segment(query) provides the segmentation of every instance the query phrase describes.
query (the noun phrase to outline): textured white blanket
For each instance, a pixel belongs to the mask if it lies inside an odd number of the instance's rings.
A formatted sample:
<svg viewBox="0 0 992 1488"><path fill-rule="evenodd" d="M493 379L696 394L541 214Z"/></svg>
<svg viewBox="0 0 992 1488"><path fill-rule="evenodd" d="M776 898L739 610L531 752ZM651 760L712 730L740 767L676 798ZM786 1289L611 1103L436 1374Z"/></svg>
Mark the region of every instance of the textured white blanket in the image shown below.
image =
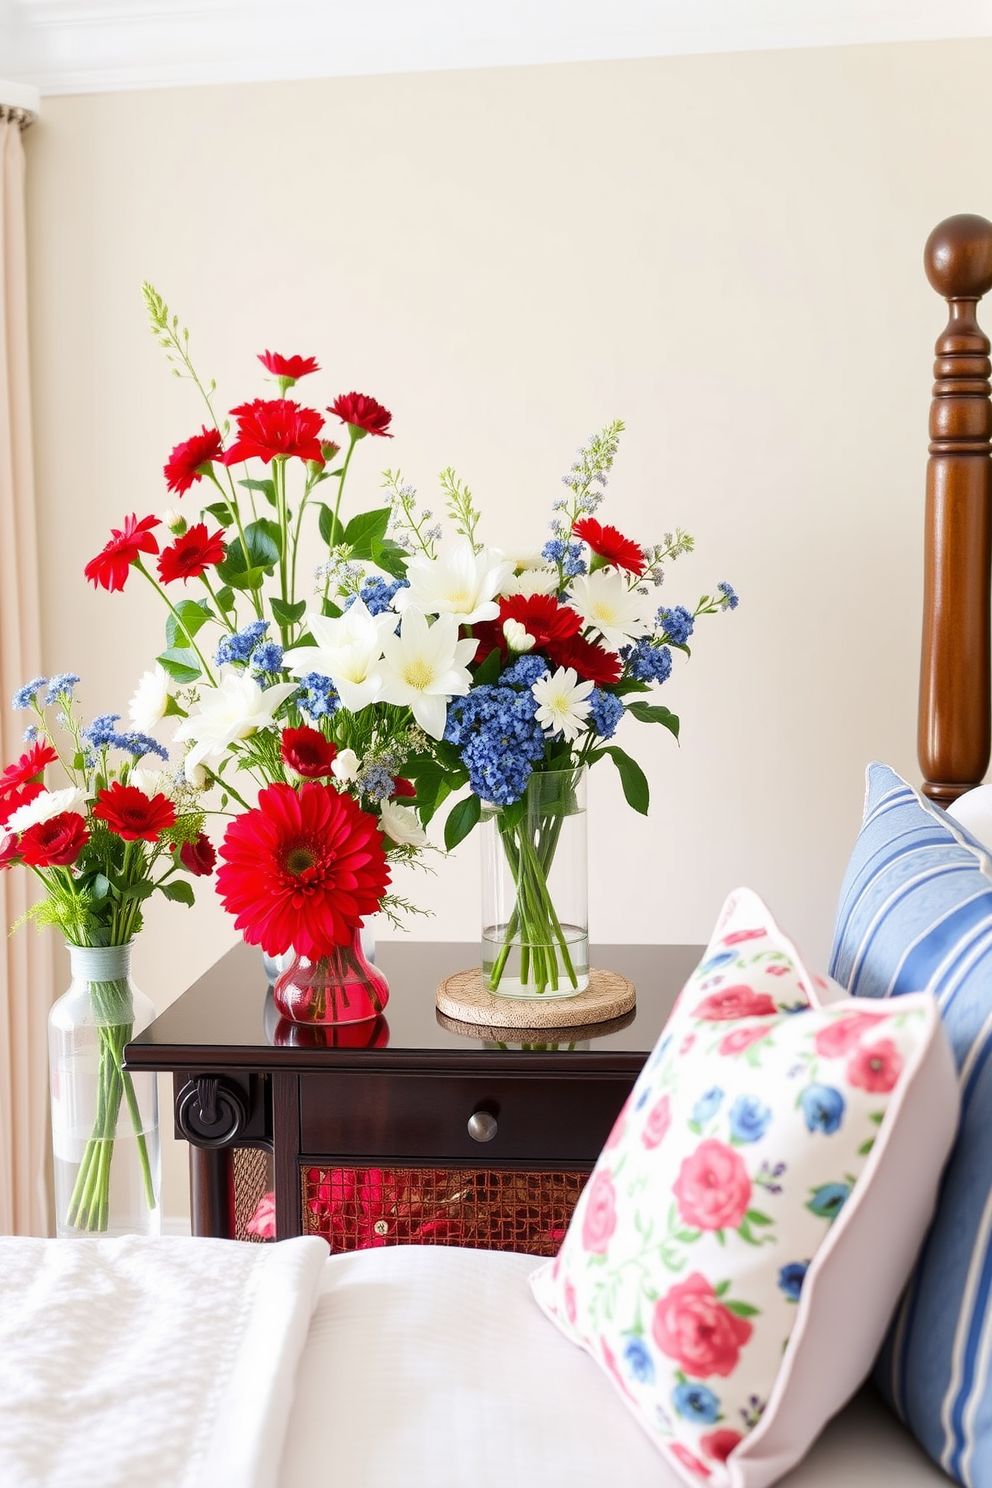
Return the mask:
<svg viewBox="0 0 992 1488"><path fill-rule="evenodd" d="M0 1483L5 1488L73 1488L85 1483L120 1488L275 1488L296 1373L328 1248L320 1238L304 1238L263 1246L200 1238L53 1240L0 1237Z"/></svg>

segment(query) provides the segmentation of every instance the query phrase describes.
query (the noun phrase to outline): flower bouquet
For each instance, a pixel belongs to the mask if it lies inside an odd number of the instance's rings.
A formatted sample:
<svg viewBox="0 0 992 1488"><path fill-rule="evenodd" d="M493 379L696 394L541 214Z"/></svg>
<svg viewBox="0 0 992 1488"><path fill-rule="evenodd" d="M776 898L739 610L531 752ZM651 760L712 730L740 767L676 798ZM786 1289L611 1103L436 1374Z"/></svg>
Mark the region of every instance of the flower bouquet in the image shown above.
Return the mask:
<svg viewBox="0 0 992 1488"><path fill-rule="evenodd" d="M52 1012L53 1129L59 1233L95 1233L111 1227L111 1178L132 1162L137 1194L126 1194L126 1176L120 1178L122 1203L138 1205L131 1227L142 1229L157 1221L157 1126L154 1087L139 1101L132 1075L122 1068L123 1053L138 1020L150 1022L151 1007L129 980L130 946L142 927L143 904L154 893L190 906L195 899L189 877L210 872L215 854L203 831L203 811L194 791L141 762L168 759L167 751L143 731L118 729L119 715L103 715L84 727L76 712L72 693L79 677L66 673L29 682L13 698L14 709L30 709L37 720L26 731L27 750L0 774L0 869L23 865L37 876L45 893L27 914L40 925L57 925L68 944L75 985ZM93 1088L74 1078L92 1057ZM49 771L58 769L65 784L53 790L45 782ZM131 1132L117 1124L123 1104L127 1109ZM118 1156L126 1145L130 1158Z"/></svg>

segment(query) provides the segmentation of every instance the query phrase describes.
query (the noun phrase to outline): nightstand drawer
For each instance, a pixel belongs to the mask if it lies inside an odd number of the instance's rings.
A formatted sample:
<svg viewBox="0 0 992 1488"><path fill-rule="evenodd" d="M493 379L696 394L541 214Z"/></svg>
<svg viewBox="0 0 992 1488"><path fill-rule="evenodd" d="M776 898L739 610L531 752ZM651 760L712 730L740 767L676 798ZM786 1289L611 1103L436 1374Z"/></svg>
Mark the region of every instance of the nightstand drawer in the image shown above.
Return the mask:
<svg viewBox="0 0 992 1488"><path fill-rule="evenodd" d="M546 1167L561 1162L594 1163L633 1084L633 1076L562 1076L426 1076L402 1073L325 1073L300 1075L301 1153L313 1158L343 1155L396 1160L434 1158L494 1165L502 1161L539 1163Z"/></svg>

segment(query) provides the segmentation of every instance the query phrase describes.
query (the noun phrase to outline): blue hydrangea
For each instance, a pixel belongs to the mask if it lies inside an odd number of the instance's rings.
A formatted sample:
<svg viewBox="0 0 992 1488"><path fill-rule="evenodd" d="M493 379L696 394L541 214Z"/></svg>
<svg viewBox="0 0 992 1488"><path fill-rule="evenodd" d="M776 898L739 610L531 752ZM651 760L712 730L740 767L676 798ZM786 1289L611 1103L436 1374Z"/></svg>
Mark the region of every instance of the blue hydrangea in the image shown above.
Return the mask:
<svg viewBox="0 0 992 1488"><path fill-rule="evenodd" d="M559 565L566 577L573 577L586 572L586 564L583 554L582 544L577 542L569 542L559 537L548 541L542 550L542 555L548 563Z"/></svg>
<svg viewBox="0 0 992 1488"><path fill-rule="evenodd" d="M524 653L519 656L516 661L503 671L498 680L498 686L515 686L529 689L533 684L549 672L549 666L544 657L535 653Z"/></svg>
<svg viewBox="0 0 992 1488"><path fill-rule="evenodd" d="M532 693L505 686L479 686L466 696L453 699L449 706L444 737L459 748L463 762L469 774L471 788L480 798L498 805L507 805L521 797L531 774L534 763L544 756L544 734L535 717L537 705Z"/></svg>
<svg viewBox="0 0 992 1488"><path fill-rule="evenodd" d="M219 643L215 655L215 663L219 666L226 664L246 664L255 648L262 640L269 628L269 622L259 619L250 623L240 631L232 635L223 637Z"/></svg>
<svg viewBox="0 0 992 1488"><path fill-rule="evenodd" d="M670 609L663 606L657 612L656 623L659 629L663 630L668 641L675 645L684 645L693 632L694 626L694 619L691 613L681 605Z"/></svg>
<svg viewBox="0 0 992 1488"><path fill-rule="evenodd" d="M653 1383L655 1376L655 1368L653 1359L643 1339L639 1335L629 1338L624 1347L624 1358L630 1374L641 1383L649 1384Z"/></svg>
<svg viewBox="0 0 992 1488"><path fill-rule="evenodd" d="M31 707L39 690L46 685L48 679L43 676L39 676L22 686L14 695L12 701L13 710L21 710Z"/></svg>
<svg viewBox="0 0 992 1488"><path fill-rule="evenodd" d="M624 711L622 700L614 694L595 687L589 697L589 719L598 737L604 740L610 739L615 733Z"/></svg>
<svg viewBox="0 0 992 1488"><path fill-rule="evenodd" d="M841 1124L846 1104L841 1093L837 1089L813 1082L801 1094L800 1103L808 1130L812 1132L819 1131L829 1135L837 1131Z"/></svg>
<svg viewBox="0 0 992 1488"><path fill-rule="evenodd" d="M635 646L623 649L621 653L625 658L629 674L638 680L657 683L663 683L670 676L672 668L671 652L667 646L656 646L646 639L641 639Z"/></svg>
<svg viewBox="0 0 992 1488"><path fill-rule="evenodd" d="M729 583L722 581L716 585L723 597L721 601L721 608L732 610L738 606L739 602L739 597Z"/></svg>
<svg viewBox="0 0 992 1488"><path fill-rule="evenodd" d="M312 671L299 680L301 691L295 700L300 709L311 721L315 722L321 718L333 715L340 706L340 699L331 679Z"/></svg>
<svg viewBox="0 0 992 1488"><path fill-rule="evenodd" d="M372 616L380 615L388 610L396 593L402 588L409 587L407 579L398 579L391 582L380 576L374 575L369 578L358 593Z"/></svg>
<svg viewBox="0 0 992 1488"><path fill-rule="evenodd" d="M763 1136L772 1116L772 1110L755 1096L741 1095L736 1099L729 1112L731 1138L738 1143L749 1143L757 1141Z"/></svg>
<svg viewBox="0 0 992 1488"><path fill-rule="evenodd" d="M45 698L45 706L51 706L60 700L71 699L73 686L81 680L79 676L68 672L55 675L50 679Z"/></svg>
<svg viewBox="0 0 992 1488"><path fill-rule="evenodd" d="M713 1391L703 1385L687 1382L677 1386L673 1392L672 1398L675 1411L683 1418L705 1424L711 1424L717 1420L720 1414L720 1401Z"/></svg>
<svg viewBox="0 0 992 1488"><path fill-rule="evenodd" d="M273 641L266 641L257 646L251 656L252 669L257 675L278 674L282 670L284 652L282 646Z"/></svg>
<svg viewBox="0 0 992 1488"><path fill-rule="evenodd" d="M724 1098L724 1091L719 1087L710 1087L696 1102L692 1111L692 1120L700 1126L704 1125L717 1112Z"/></svg>
<svg viewBox="0 0 992 1488"><path fill-rule="evenodd" d="M792 1302L798 1301L809 1263L809 1261L788 1263L779 1270L778 1279L778 1285L788 1300Z"/></svg>

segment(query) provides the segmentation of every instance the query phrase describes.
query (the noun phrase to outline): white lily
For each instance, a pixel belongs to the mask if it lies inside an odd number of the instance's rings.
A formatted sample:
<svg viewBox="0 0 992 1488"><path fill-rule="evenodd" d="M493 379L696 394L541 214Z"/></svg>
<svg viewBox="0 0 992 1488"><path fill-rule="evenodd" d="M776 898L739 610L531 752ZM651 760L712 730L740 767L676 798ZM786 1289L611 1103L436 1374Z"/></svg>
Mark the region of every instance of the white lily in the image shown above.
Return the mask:
<svg viewBox="0 0 992 1488"><path fill-rule="evenodd" d="M540 679L532 685L531 691L539 705L534 716L547 732L553 734L561 732L567 741L572 742L581 731L590 708L588 698L595 684L590 681L578 682L576 670L570 668L558 668L555 672Z"/></svg>
<svg viewBox="0 0 992 1488"><path fill-rule="evenodd" d="M644 635L650 627L648 616L650 601L636 591L628 588L625 577L616 569L602 568L590 574L578 576L571 580L568 602L578 611L586 625L595 628L603 638L610 649L614 650Z"/></svg>
<svg viewBox="0 0 992 1488"><path fill-rule="evenodd" d="M330 618L314 614L307 614L306 621L316 644L312 646L293 647L284 654L284 664L293 676L302 677L312 672L331 678L345 708L354 714L377 699L381 686L378 664L382 655L384 639L395 629L396 617L388 613L374 617L360 598L356 598L340 618Z"/></svg>
<svg viewBox="0 0 992 1488"><path fill-rule="evenodd" d="M197 711L182 721L174 736L178 742L194 741L184 760L186 779L192 779L191 773L203 760L219 760L230 744L261 730L275 727L274 714L284 701L299 689L295 683L280 683L263 690L255 679L246 674L228 670L216 687L200 689Z"/></svg>
<svg viewBox="0 0 992 1488"><path fill-rule="evenodd" d="M170 680L160 663L156 662L153 670L144 672L128 705L128 716L135 728L143 732L148 732L164 718L171 693Z"/></svg>
<svg viewBox="0 0 992 1488"><path fill-rule="evenodd" d="M452 614L443 614L429 626L425 615L417 607L404 610L398 634L387 637L384 646L381 701L410 707L416 721L429 736L439 739L443 736L449 697L468 694L472 680L466 666L476 652L477 642L471 639L458 640L458 622Z"/></svg>
<svg viewBox="0 0 992 1488"><path fill-rule="evenodd" d="M64 812L77 811L84 803L85 799L83 791L76 787L68 787L54 792L45 790L31 801L15 810L10 816L5 824L4 831L13 834L19 833L38 823L48 821Z"/></svg>
<svg viewBox="0 0 992 1488"><path fill-rule="evenodd" d="M404 613L409 606L419 608L425 615L454 615L461 624L468 625L497 618L499 609L495 599L513 572L513 564L495 550L484 548L476 554L469 539L463 538L457 541L447 553L433 560L421 556L411 559L407 567L409 587L398 591L394 604Z"/></svg>
<svg viewBox="0 0 992 1488"><path fill-rule="evenodd" d="M415 847L427 845L428 838L413 808L403 806L391 800L384 800L380 807L380 825L382 832L398 846L409 845Z"/></svg>

